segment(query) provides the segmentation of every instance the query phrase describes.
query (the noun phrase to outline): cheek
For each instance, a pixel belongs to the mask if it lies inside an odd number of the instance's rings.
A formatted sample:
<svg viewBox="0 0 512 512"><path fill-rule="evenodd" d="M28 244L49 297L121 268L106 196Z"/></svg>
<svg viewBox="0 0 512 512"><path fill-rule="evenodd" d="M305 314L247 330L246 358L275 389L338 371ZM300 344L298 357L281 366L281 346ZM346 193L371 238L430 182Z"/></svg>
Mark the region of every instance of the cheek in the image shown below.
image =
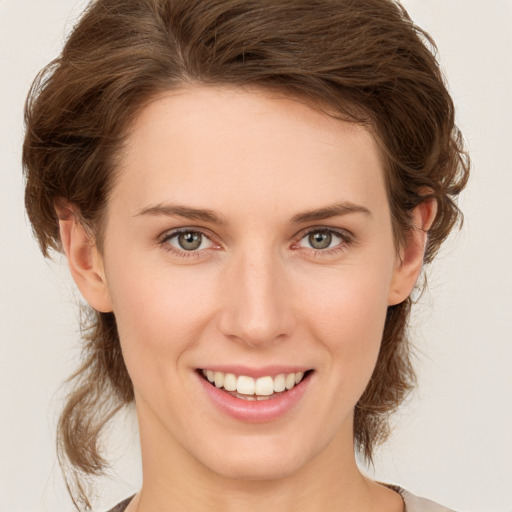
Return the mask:
<svg viewBox="0 0 512 512"><path fill-rule="evenodd" d="M307 323L312 330L313 339L320 340L330 354L328 361L333 367L331 372L332 378L343 382L344 386L357 388L362 393L373 371L379 351L387 310L387 299L391 274L380 268L372 268L368 266L345 268L336 276L332 276L324 282L317 280L310 283L311 292L307 298L307 303L302 307L310 319Z"/></svg>
<svg viewBox="0 0 512 512"><path fill-rule="evenodd" d="M160 361L163 370L167 375L170 363L176 367L180 356L199 337L211 313L214 304L212 288L203 284L211 281L210 277L202 275L198 266L195 272L171 272L169 268L156 265L141 264L137 259L126 259L109 273L109 286L123 352L130 373L154 372Z"/></svg>

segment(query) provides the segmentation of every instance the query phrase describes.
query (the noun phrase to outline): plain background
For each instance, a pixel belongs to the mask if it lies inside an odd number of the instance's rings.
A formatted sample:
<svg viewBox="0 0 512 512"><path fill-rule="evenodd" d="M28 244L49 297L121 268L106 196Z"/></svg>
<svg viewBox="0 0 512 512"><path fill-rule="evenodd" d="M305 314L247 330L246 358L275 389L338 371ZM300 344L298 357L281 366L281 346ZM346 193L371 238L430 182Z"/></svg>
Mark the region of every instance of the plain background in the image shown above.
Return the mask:
<svg viewBox="0 0 512 512"><path fill-rule="evenodd" d="M461 232L452 237L430 271L429 287L414 315L414 338L418 355L419 388L394 421L396 429L389 443L378 452L374 475L383 481L399 483L416 494L427 496L463 512L512 512L512 339L510 320L512 313L512 163L512 0L409 0L404 2L414 20L433 35L439 46L440 59L457 107L457 117L473 158L473 175L460 203L467 219ZM24 99L34 74L58 53L64 39L85 4L84 0L0 0L0 156L0 276L0 512L57 511L72 510L57 466L54 447L54 428L62 397L62 383L75 366L78 354L76 295L61 257L46 263L39 254L24 213L20 150L23 130L22 113ZM97 510L104 509L136 490L139 482L137 436L133 421L123 418L112 432L110 443L116 466L112 477L99 483Z"/></svg>

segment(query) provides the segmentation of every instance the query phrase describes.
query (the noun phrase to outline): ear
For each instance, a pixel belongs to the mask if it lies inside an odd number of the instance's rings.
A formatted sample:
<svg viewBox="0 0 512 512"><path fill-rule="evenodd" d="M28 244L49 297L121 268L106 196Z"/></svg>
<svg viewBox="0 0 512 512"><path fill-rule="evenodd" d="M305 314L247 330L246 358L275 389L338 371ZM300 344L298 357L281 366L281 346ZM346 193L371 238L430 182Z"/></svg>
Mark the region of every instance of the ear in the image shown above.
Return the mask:
<svg viewBox="0 0 512 512"><path fill-rule="evenodd" d="M100 312L111 312L112 308L110 296L104 272L103 261L91 234L87 231L79 220L75 208L68 204L60 204L55 206L59 221L61 243L67 259L71 274L82 295L92 308Z"/></svg>
<svg viewBox="0 0 512 512"><path fill-rule="evenodd" d="M404 246L400 249L393 274L388 300L388 306L399 304L404 301L411 293L416 283L422 269L427 239L428 232L435 218L437 211L437 203L435 199L427 199L414 208L412 215L412 222L413 226L407 238Z"/></svg>

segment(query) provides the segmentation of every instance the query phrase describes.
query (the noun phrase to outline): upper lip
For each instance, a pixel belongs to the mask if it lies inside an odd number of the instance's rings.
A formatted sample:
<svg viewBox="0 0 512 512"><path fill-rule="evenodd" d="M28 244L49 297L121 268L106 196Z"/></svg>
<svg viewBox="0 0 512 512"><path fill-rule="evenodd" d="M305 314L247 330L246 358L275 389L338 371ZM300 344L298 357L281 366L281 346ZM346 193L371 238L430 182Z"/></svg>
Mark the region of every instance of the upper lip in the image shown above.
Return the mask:
<svg viewBox="0 0 512 512"><path fill-rule="evenodd" d="M301 372L305 372L313 368L302 365L271 365L259 367L254 367L242 365L231 365L215 364L213 365L207 365L198 369L205 370L218 371L224 373L231 373L240 376L246 376L256 378L267 376L275 376L281 374L287 374Z"/></svg>

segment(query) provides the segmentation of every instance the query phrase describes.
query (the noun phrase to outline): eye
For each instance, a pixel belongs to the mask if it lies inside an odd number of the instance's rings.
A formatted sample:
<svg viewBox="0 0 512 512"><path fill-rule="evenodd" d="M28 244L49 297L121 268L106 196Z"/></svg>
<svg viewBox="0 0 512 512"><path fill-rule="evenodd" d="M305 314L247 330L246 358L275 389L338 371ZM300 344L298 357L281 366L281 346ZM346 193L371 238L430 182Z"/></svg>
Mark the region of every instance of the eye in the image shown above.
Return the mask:
<svg viewBox="0 0 512 512"><path fill-rule="evenodd" d="M172 233L171 233L165 237L162 242L171 246L179 251L192 252L210 248L214 246L213 242L200 231L188 230L184 230Z"/></svg>
<svg viewBox="0 0 512 512"><path fill-rule="evenodd" d="M302 247L319 251L323 251L338 248L343 245L346 245L350 240L348 235L331 229L316 229L306 233L297 244L298 247Z"/></svg>
<svg viewBox="0 0 512 512"><path fill-rule="evenodd" d="M310 233L308 236L308 242L312 248L319 249L324 249L329 248L332 242L333 236L331 232L325 231L317 231L319 232Z"/></svg>

